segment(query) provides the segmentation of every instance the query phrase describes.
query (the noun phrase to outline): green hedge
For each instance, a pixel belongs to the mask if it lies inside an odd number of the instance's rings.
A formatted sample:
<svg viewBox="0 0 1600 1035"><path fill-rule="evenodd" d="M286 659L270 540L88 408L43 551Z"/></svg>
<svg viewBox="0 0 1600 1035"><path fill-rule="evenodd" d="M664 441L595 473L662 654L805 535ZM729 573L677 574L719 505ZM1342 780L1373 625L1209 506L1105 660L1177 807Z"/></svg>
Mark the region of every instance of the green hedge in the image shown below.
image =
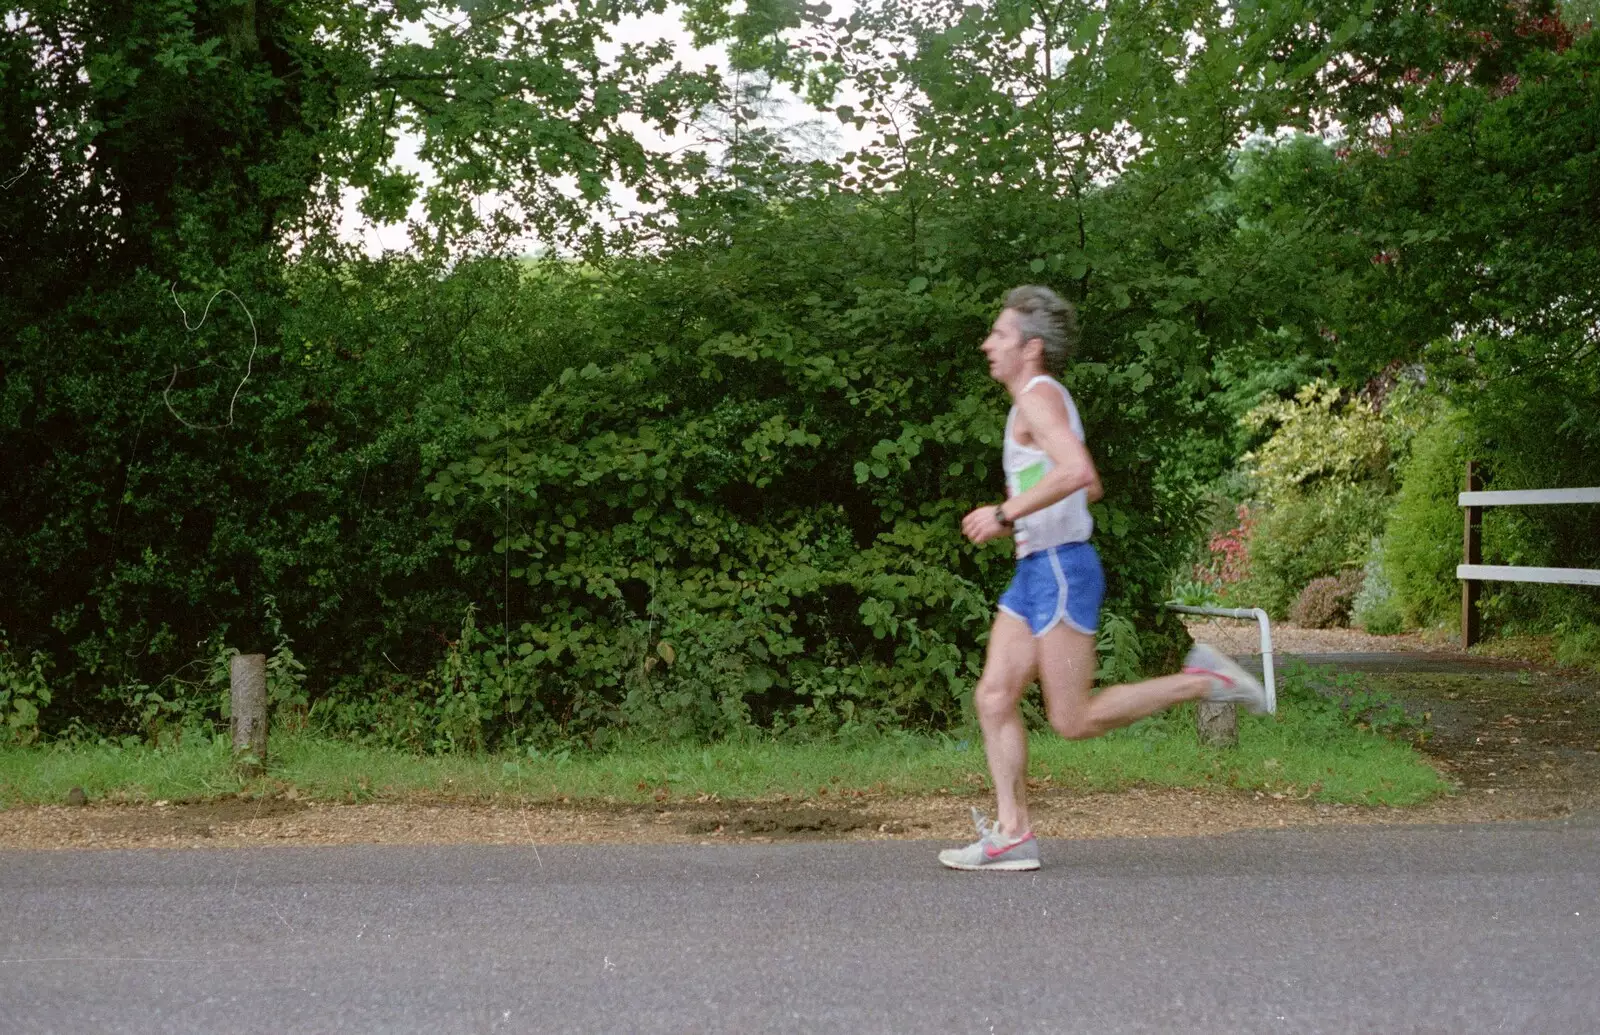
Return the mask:
<svg viewBox="0 0 1600 1035"><path fill-rule="evenodd" d="M1410 458L1403 467L1400 488L1382 538L1382 570L1391 587L1394 601L1406 623L1412 626L1459 625L1460 586L1455 569L1461 561L1462 514L1457 497L1463 487L1468 449L1460 415L1448 412L1415 437Z"/></svg>
<svg viewBox="0 0 1600 1035"><path fill-rule="evenodd" d="M1004 546L974 551L957 533L965 509L1000 498L999 437L1007 399L985 376L977 349L1004 289L1041 276L1020 258L1010 267L990 261L1020 229L979 212L939 229L945 257L908 277L901 229L878 212L825 197L746 217L711 244L610 264L473 262L445 271L402 260L263 270L227 285L247 301L262 336L230 427L225 421L250 348L249 322L225 295L199 331L188 333L164 283L145 277L114 293L79 295L59 314L24 326L6 359L1 441L17 504L0 521L0 624L23 659L42 649L55 695L41 721L56 733L76 724L150 735L219 719L218 662L226 648L270 651L282 664L282 700L310 721L425 748L648 731L667 736L725 736L749 725L827 730L851 723L960 723L994 603L1011 566ZM1107 610L1138 621L1145 662L1168 664L1184 635L1158 601L1194 530L1185 443L1211 432L1183 326L1162 314L1164 354L1138 333L1150 303L1122 294L1085 302L1086 342L1066 380L1078 395L1109 494L1095 509L1111 587ZM182 294L194 321L211 291Z"/></svg>

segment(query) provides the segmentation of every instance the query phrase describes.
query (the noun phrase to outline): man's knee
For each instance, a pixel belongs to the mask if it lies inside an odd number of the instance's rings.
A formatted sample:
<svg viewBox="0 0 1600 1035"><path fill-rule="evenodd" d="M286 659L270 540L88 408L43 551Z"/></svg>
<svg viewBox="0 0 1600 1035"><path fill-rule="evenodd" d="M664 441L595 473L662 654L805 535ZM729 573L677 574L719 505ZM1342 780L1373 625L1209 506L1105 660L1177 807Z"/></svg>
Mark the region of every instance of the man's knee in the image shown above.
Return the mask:
<svg viewBox="0 0 1600 1035"><path fill-rule="evenodd" d="M1104 732L1087 711L1080 711L1069 714L1053 714L1049 716L1050 725L1063 739L1074 740L1092 739Z"/></svg>
<svg viewBox="0 0 1600 1035"><path fill-rule="evenodd" d="M974 693L974 704L981 721L998 718L1003 718L1015 710L1020 696L1002 680L986 677L979 680Z"/></svg>

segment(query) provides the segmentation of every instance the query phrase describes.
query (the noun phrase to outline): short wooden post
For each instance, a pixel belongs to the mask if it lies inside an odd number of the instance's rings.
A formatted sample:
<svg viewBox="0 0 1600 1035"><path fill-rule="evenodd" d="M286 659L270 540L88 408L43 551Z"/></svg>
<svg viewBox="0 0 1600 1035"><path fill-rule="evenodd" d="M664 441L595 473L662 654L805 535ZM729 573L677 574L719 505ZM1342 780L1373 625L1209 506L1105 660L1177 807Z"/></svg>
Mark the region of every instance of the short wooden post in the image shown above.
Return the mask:
<svg viewBox="0 0 1600 1035"><path fill-rule="evenodd" d="M230 665L231 707L234 759L247 769L257 773L264 771L267 757L267 721L266 658L264 654L234 655Z"/></svg>
<svg viewBox="0 0 1600 1035"><path fill-rule="evenodd" d="M1237 709L1233 702L1219 702L1199 701L1197 705L1197 731L1201 743L1208 746L1232 748L1238 746Z"/></svg>
<svg viewBox="0 0 1600 1035"><path fill-rule="evenodd" d="M1469 648L1481 640L1480 618L1478 604L1481 585L1477 579L1463 579L1461 601L1461 628L1463 649ZM1481 535L1482 507L1468 506L1464 508L1463 565L1477 565L1482 563ZM1481 490L1481 481L1474 461L1468 460L1466 464L1466 492L1475 492Z"/></svg>

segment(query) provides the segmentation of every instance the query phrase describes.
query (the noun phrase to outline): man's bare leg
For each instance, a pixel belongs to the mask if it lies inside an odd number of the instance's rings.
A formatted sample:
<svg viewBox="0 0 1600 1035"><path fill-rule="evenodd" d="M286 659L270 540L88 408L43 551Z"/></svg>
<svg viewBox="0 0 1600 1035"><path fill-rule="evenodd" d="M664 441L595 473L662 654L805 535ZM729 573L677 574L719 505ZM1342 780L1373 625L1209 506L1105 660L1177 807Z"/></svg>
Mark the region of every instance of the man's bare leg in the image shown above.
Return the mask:
<svg viewBox="0 0 1600 1035"><path fill-rule="evenodd" d="M1097 662L1094 637L1061 623L1038 639L1039 679L1049 720L1058 733L1069 739L1090 739L1187 700L1205 699L1214 683L1211 676L1203 674L1178 674L1109 687L1091 696Z"/></svg>
<svg viewBox="0 0 1600 1035"><path fill-rule="evenodd" d="M996 618L989 641L984 670L975 691L975 705L984 740L984 747L995 788L999 828L1007 836L1021 836L1029 830L1026 797L1027 736L1018 705L1024 692L1037 676L1037 644L1026 622L1002 611Z"/></svg>

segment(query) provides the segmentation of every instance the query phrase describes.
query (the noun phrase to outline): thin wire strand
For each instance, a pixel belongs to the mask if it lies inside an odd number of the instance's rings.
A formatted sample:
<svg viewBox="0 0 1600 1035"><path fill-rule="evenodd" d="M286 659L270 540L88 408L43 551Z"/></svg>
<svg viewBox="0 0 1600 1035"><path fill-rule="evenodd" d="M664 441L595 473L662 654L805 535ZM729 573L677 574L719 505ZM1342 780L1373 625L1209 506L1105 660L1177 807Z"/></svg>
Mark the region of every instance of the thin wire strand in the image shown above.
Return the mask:
<svg viewBox="0 0 1600 1035"><path fill-rule="evenodd" d="M173 407L170 400L170 393L180 373L179 365L175 364L172 376L163 392L163 400L169 411L179 422L194 430L219 430L233 426L237 398L253 372L253 359L259 347L259 335L253 315L242 298L228 288L218 289L208 301L198 324L190 325L188 316L175 291L175 283L169 283L169 291L183 318L184 325L187 331L194 332L204 326L211 307L217 297L225 293L232 297L243 309L251 326L253 343L247 361L247 369L231 398L227 423L203 426L187 421Z"/></svg>
<svg viewBox="0 0 1600 1035"><path fill-rule="evenodd" d="M32 167L31 157L29 160L17 174L0 186L0 189L8 189L24 176Z"/></svg>

